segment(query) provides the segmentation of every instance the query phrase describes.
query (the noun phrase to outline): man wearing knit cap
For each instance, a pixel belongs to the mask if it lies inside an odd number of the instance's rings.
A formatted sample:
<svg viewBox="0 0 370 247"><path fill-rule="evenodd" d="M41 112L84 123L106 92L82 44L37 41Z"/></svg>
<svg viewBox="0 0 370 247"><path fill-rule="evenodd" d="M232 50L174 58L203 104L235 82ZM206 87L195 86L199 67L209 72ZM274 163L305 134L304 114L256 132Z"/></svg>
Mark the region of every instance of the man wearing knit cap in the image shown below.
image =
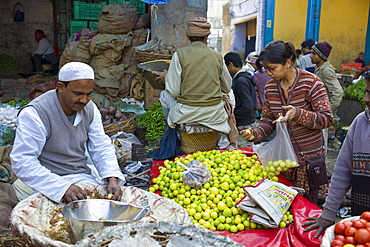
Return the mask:
<svg viewBox="0 0 370 247"><path fill-rule="evenodd" d="M331 107L333 114L339 106L342 99L343 94L343 90L339 82L336 77L335 71L333 67L328 60L332 47L329 43L325 42L320 42L312 46L312 52L310 56L312 63L316 64L315 71L314 73L322 80L326 87L331 104Z"/></svg>
<svg viewBox="0 0 370 247"><path fill-rule="evenodd" d="M167 74L163 73L156 79L160 80L165 77L165 89L161 94L160 100L162 104L163 110L169 127L174 128L178 125L192 123L206 127L219 132L229 133L230 129L228 122L228 115L224 108L224 103L222 100L222 93L229 93L231 86L231 77L227 69L221 54L209 48L206 44L211 26L204 17L195 17L190 19L187 25L187 29L186 34L191 43L190 45L177 49L172 58Z"/></svg>
<svg viewBox="0 0 370 247"><path fill-rule="evenodd" d="M89 65L79 62L71 62L64 65L59 71L57 89L46 92L32 101L18 113L18 122L13 149L10 155L13 170L19 179L13 184L19 200L23 199L33 192L40 192L53 201L61 202L63 198L67 202L87 198L86 191L80 188L76 183L90 183L94 184L107 183L107 192L113 195L113 200L120 200L122 195L119 183L125 180L119 168L114 148L111 144L110 138L104 133L100 112L94 103L90 100L94 85L94 71ZM86 164L89 156L100 177L93 176L91 168Z"/></svg>
<svg viewBox="0 0 370 247"><path fill-rule="evenodd" d="M331 109L335 117L336 116L336 111L339 106L343 96L343 90L339 82L336 77L335 71L333 67L328 60L332 47L329 43L325 42L320 42L312 46L312 52L310 55L311 60L313 64L316 64L315 69L315 75L317 75L324 84L331 104ZM325 146L327 147L328 135L328 129L323 129L323 133L325 142Z"/></svg>

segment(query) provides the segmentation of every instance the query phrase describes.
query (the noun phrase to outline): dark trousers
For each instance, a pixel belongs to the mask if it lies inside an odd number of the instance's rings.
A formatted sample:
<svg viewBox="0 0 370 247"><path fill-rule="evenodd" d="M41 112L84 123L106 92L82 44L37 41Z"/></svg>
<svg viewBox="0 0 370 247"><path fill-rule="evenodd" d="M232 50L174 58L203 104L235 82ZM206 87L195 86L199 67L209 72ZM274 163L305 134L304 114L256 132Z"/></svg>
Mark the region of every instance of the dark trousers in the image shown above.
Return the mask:
<svg viewBox="0 0 370 247"><path fill-rule="evenodd" d="M52 72L57 72L58 70L58 60L54 52L50 54L41 55L39 54L34 54L31 59L33 66L33 71L35 71L39 73L42 73L43 71L42 64L51 64L52 68L51 69Z"/></svg>

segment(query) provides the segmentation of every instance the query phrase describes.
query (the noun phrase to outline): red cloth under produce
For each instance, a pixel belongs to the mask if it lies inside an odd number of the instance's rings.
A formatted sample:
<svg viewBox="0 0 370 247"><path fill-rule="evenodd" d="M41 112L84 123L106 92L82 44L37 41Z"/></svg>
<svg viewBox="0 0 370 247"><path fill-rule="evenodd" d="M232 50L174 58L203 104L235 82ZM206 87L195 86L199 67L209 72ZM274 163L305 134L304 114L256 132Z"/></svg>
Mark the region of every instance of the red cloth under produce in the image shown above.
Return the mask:
<svg viewBox="0 0 370 247"><path fill-rule="evenodd" d="M278 247L276 246L285 247L291 246L298 247L319 247L323 233L318 240L314 238L315 230L308 232L303 232L302 224L307 217L317 217L321 214L322 210L318 207L310 202L302 196L298 194L291 205L292 209L291 211L294 217L294 223L289 225L287 228L263 229L253 230L246 230L235 233L233 233L226 231L213 231L221 235L226 236L245 246L256 247ZM158 168L163 165L163 161L153 161L153 166L151 172L154 178L160 174ZM281 173L278 177L280 182L291 187L292 185ZM248 148L241 148L244 154L250 156L254 154L252 148L246 147Z"/></svg>

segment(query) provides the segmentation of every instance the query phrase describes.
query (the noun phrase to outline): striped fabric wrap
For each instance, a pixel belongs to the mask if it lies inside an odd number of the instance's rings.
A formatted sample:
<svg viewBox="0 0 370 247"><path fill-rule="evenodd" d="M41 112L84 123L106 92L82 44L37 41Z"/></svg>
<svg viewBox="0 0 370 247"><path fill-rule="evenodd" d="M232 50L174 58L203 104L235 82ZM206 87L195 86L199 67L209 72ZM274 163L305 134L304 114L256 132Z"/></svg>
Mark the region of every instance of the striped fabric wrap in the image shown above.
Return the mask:
<svg viewBox="0 0 370 247"><path fill-rule="evenodd" d="M329 99L324 85L317 76L303 70L297 69L297 76L292 86L288 88L288 95L286 99L283 95L284 93L280 85L280 81L276 80L272 80L267 83L265 89L265 101L262 112L261 124L254 130L255 141L261 141L270 135L274 130L276 126L271 122L278 118L280 113L285 113L281 106L293 105L296 109L296 113L293 119L289 122L291 129L289 134L300 164L304 164L305 158L313 157L321 154L325 154L323 147L323 142L322 129L329 127L333 124L333 116L331 111ZM293 137L291 131L295 133ZM304 154L302 155L300 151Z"/></svg>

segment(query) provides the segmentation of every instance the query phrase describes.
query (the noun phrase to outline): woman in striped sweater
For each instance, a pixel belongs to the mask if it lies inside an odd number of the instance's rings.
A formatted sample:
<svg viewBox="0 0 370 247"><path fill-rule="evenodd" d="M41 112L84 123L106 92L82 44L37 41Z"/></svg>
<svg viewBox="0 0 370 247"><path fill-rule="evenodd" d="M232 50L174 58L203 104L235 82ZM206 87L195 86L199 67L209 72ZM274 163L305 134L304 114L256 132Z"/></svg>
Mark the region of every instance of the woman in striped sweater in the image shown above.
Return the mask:
<svg viewBox="0 0 370 247"><path fill-rule="evenodd" d="M304 188L306 192L305 196L313 203L317 204L318 191L319 187L310 188L308 179L307 166L303 166L306 158L317 156L326 152L323 147L323 143L322 129L326 128L332 125L333 121L333 116L331 111L329 99L324 85L317 76L311 73L297 68L294 65L296 58L295 49L292 43L280 41L274 41L269 44L261 52L256 64L260 70L265 67L267 75L273 79L265 85L265 100L262 111L262 116L260 125L250 131L243 130L241 133L244 139L256 142L260 141L271 135L275 128L276 119L280 116L284 116L282 121L287 121L290 138L299 162L300 166L288 170L284 174L288 180L298 187Z"/></svg>

